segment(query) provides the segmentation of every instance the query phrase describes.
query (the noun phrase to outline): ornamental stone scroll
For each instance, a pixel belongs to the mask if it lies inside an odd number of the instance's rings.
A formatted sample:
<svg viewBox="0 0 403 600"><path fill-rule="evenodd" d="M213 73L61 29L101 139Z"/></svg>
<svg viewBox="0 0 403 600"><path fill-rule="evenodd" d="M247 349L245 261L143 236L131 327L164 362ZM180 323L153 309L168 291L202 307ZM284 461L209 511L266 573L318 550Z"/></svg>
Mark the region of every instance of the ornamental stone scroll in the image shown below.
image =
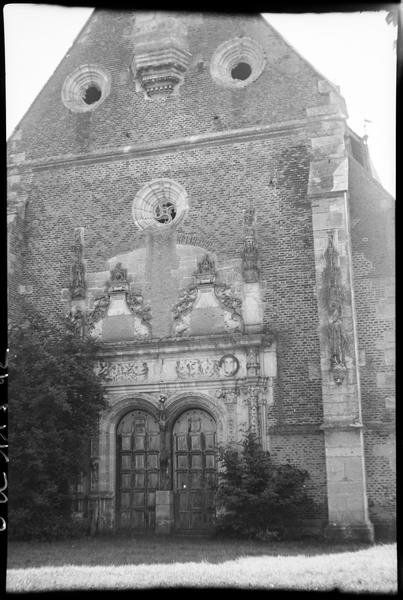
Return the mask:
<svg viewBox="0 0 403 600"><path fill-rule="evenodd" d="M133 362L107 363L109 362L100 361L97 371L98 376L102 378L109 383L115 383L120 380L129 381L133 383L138 383L147 380L149 371L147 363Z"/></svg>

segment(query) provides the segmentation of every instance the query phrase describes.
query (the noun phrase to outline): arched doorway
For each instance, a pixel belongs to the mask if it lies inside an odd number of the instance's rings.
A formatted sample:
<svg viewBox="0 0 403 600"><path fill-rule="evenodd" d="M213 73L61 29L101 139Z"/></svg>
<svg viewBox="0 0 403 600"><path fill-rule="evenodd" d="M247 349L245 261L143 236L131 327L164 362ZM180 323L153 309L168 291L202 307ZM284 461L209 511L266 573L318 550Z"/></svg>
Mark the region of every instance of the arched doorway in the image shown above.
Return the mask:
<svg viewBox="0 0 403 600"><path fill-rule="evenodd" d="M123 416L118 425L116 439L117 451L117 528L136 531L155 530L155 493L159 488L160 470L160 428L156 418L144 410L133 410Z"/></svg>
<svg viewBox="0 0 403 600"><path fill-rule="evenodd" d="M190 409L182 413L176 421L173 430L173 486L174 492L175 530L197 533L198 531L203 532L213 529L215 518L215 491L217 480L216 420L206 411L201 409Z"/></svg>

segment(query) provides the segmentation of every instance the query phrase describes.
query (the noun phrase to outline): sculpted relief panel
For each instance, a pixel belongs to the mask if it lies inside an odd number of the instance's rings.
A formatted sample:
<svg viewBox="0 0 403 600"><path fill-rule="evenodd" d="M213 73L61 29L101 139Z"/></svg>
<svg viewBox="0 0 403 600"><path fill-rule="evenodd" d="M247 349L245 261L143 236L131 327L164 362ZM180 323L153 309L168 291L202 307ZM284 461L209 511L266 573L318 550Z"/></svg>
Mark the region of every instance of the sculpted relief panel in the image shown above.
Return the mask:
<svg viewBox="0 0 403 600"><path fill-rule="evenodd" d="M239 369L239 361L234 355L226 355L219 359L204 358L200 359L182 359L177 361L176 366L176 371L179 378L183 379L205 377L231 377L235 375Z"/></svg>
<svg viewBox="0 0 403 600"><path fill-rule="evenodd" d="M117 362L99 361L97 372L104 382L111 384L122 382L128 382L138 384L145 382L150 383L158 383L162 380L171 381L176 379L183 380L189 380L229 378L234 377L240 369L240 362L233 354L226 354L220 358L216 357L188 358L175 359L171 360L152 359L147 362L139 361L127 361Z"/></svg>
<svg viewBox="0 0 403 600"><path fill-rule="evenodd" d="M148 366L146 362L130 362L110 363L101 361L99 367L96 373L106 381L112 383L121 380L129 381L133 383L139 383L145 381L148 377Z"/></svg>

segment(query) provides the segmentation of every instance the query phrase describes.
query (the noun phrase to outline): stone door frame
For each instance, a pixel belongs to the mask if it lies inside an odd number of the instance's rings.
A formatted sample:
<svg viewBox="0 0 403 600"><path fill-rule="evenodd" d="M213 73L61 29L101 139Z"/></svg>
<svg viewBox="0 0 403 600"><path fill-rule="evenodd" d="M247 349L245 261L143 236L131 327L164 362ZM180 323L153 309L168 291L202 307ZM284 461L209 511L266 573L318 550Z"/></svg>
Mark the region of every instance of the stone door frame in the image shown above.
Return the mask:
<svg viewBox="0 0 403 600"><path fill-rule="evenodd" d="M158 420L159 416L156 399L148 394L139 394L134 391L119 400L107 411L101 417L99 429L99 458L98 497L107 498L107 501L102 504L103 508L99 518L99 529L108 530L116 528L116 496L118 488L117 473L117 427L124 415L133 410L142 410L150 414ZM214 397L195 392L193 389L175 394L167 401L165 426L161 433L161 437L169 462L168 466L169 470L168 484L157 493L157 503L168 505L169 512L173 511L172 452L172 433L175 422L182 413L193 408L204 410L210 414L216 421L218 430L223 425L224 417L224 412L221 407L216 405ZM173 523L173 513L169 525L169 531L171 530ZM155 530L158 530L158 522Z"/></svg>

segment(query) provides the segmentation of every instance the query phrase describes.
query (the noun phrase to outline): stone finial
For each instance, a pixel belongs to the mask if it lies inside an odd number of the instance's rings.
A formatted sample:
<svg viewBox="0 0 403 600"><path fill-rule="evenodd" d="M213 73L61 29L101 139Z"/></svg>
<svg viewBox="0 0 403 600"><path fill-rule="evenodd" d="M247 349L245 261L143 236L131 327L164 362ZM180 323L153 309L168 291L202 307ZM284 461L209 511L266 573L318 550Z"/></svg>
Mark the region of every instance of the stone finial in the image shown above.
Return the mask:
<svg viewBox="0 0 403 600"><path fill-rule="evenodd" d="M259 280L258 257L258 252L255 238L248 238L244 240L244 245L242 255L242 272L245 283L255 283Z"/></svg>
<svg viewBox="0 0 403 600"><path fill-rule="evenodd" d="M216 277L215 264L214 262L207 253L197 264L197 269L195 274L196 278L198 284L214 283Z"/></svg>
<svg viewBox="0 0 403 600"><path fill-rule="evenodd" d="M122 263L118 262L113 268L110 273L109 291L128 291L129 288L127 276L127 269L123 268Z"/></svg>
<svg viewBox="0 0 403 600"><path fill-rule="evenodd" d="M246 362L247 376L258 376L260 371L260 366L258 352L256 348L250 347L247 353Z"/></svg>
<svg viewBox="0 0 403 600"><path fill-rule="evenodd" d="M258 256L258 251L256 239L256 214L255 209L250 201L249 207L244 210L244 238L242 256L242 273L245 283L256 283L259 279Z"/></svg>
<svg viewBox="0 0 403 600"><path fill-rule="evenodd" d="M83 254L84 246L83 242L84 234L84 228L76 228L74 232L74 244L73 249L74 255L71 267L71 276L69 289L72 300L81 299L85 298L86 293L85 266L83 260Z"/></svg>

